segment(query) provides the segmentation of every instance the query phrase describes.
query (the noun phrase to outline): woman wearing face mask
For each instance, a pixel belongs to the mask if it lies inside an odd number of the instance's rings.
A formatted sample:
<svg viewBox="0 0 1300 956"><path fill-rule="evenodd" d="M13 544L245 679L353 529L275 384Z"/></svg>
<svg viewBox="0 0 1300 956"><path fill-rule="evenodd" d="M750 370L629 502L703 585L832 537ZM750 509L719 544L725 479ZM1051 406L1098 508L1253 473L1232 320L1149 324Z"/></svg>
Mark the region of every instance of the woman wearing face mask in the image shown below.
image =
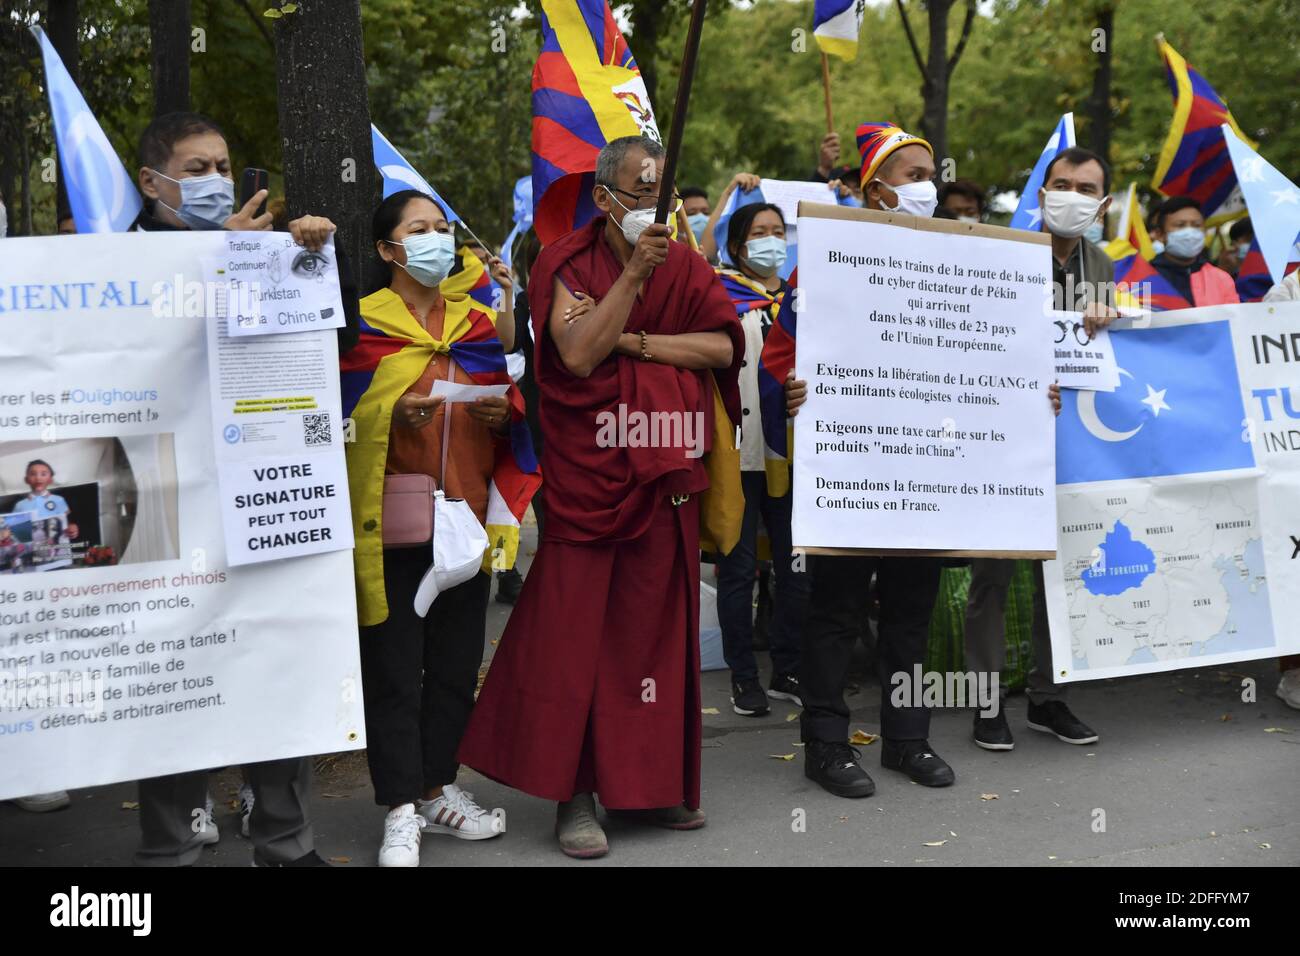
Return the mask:
<svg viewBox="0 0 1300 956"><path fill-rule="evenodd" d="M781 469L782 494L771 495L767 477L768 457L759 415L758 360L765 337L774 320L788 287L779 274L786 260L785 222L778 206L764 203L742 206L733 214L728 225L727 252L735 266L716 270L740 317L746 344L739 380L742 405L740 459L745 506L740 539L729 553L719 558L718 607L726 662L732 673L732 703L736 714L759 717L769 712L768 695L801 704L798 679L803 624L810 586L805 573L792 571L791 544L791 503L784 461L773 459L772 467ZM758 527L760 516L771 543L776 595L770 642L773 670L769 691L762 690L753 648L752 596L757 562Z"/></svg>
<svg viewBox="0 0 1300 956"><path fill-rule="evenodd" d="M1152 237L1162 242L1164 248L1149 264L1137 263L1125 278L1126 284L1147 283L1150 287L1150 299L1153 310L1157 311L1235 303L1240 301L1235 282L1230 274L1211 263L1205 249L1205 220L1198 202L1190 197L1181 196L1168 199L1157 209L1153 217Z"/></svg>
<svg viewBox="0 0 1300 956"><path fill-rule="evenodd" d="M431 560L429 544L383 550L382 477L393 474L427 474L452 498L465 499L480 523L486 525L491 483L508 453L523 471L537 471L525 438L510 430L524 419L522 398L512 384L507 396L448 403L429 395L436 380L473 384L461 362L477 364L503 354L491 318L465 293L441 293L439 285L452 269L457 249L445 211L424 193L407 189L387 197L376 210L372 223L377 252L390 271L388 285L361 301L362 330L359 344L342 358L345 411L357 430L346 450L357 539L356 555L362 675L369 742L368 760L377 803L388 808L379 858L380 866L417 866L421 832L446 834L474 841L501 833L501 824L455 784L459 767L455 755L472 708L482 654L490 577L485 571L439 594L425 617L416 615L412 601Z"/></svg>

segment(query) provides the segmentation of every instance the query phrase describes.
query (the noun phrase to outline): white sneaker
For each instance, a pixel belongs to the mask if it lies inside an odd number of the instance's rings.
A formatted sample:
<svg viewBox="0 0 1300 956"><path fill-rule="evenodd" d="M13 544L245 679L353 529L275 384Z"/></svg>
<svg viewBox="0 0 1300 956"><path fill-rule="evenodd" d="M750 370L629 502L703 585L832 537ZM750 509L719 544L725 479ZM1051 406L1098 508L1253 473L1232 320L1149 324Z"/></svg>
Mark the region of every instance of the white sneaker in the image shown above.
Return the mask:
<svg viewBox="0 0 1300 956"><path fill-rule="evenodd" d="M21 809L36 813L56 811L64 808L70 805L70 798L67 792L62 790L16 798L12 802Z"/></svg>
<svg viewBox="0 0 1300 956"><path fill-rule="evenodd" d="M1284 672L1276 689L1277 696L1290 707L1300 710L1300 668L1293 668Z"/></svg>
<svg viewBox="0 0 1300 956"><path fill-rule="evenodd" d="M405 804L387 813L385 820L383 842L379 852L378 863L379 867L417 867L419 863L419 853L421 837L421 822L411 804Z"/></svg>
<svg viewBox="0 0 1300 956"><path fill-rule="evenodd" d="M238 799L240 804L241 826L241 833L243 837L248 838L251 815L255 801L254 792L249 784L243 783L238 792Z"/></svg>
<svg viewBox="0 0 1300 956"><path fill-rule="evenodd" d="M475 802L472 794L452 784L444 785L442 795L432 801L418 800L418 814L425 830L434 833L452 835L465 840L481 840L497 836L505 831L504 817L487 812Z"/></svg>
<svg viewBox="0 0 1300 956"><path fill-rule="evenodd" d="M213 817L214 809L214 800L209 792L205 798L205 804L201 827L197 832L200 838L200 845L207 846L216 844L220 838L220 834Z"/></svg>

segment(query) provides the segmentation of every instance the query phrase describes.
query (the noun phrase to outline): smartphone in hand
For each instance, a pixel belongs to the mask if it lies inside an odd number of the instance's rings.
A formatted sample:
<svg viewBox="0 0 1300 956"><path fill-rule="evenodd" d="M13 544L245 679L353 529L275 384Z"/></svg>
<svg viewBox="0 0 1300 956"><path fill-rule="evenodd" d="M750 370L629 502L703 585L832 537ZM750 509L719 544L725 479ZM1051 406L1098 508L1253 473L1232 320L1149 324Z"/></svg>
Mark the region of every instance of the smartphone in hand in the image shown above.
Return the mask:
<svg viewBox="0 0 1300 956"><path fill-rule="evenodd" d="M269 172L264 169L249 167L244 170L242 175L239 208L243 207L258 191L269 188ZM267 204L265 198L256 211L255 216L265 215Z"/></svg>

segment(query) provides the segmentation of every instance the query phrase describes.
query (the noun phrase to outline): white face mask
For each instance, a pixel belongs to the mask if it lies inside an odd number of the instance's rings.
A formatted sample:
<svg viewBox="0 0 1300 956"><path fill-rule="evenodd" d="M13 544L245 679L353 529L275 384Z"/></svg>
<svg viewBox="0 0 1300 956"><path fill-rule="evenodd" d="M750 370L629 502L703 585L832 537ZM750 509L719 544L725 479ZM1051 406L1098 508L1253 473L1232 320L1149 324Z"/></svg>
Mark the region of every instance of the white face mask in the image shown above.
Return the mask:
<svg viewBox="0 0 1300 956"><path fill-rule="evenodd" d="M1071 190L1052 190L1044 192L1042 204L1043 221L1051 234L1067 238L1078 238L1084 235L1092 223L1096 221L1103 201Z"/></svg>
<svg viewBox="0 0 1300 956"><path fill-rule="evenodd" d="M607 194L626 212L620 225L624 237L629 244L634 246L639 238L655 220L655 210L636 210L630 209L618 199L612 190L607 189Z"/></svg>
<svg viewBox="0 0 1300 956"><path fill-rule="evenodd" d="M931 218L937 206L937 186L931 181L911 182L895 185L884 183L880 180L875 180L894 191L898 201L896 206L892 208L881 206L888 211L899 212L923 218Z"/></svg>

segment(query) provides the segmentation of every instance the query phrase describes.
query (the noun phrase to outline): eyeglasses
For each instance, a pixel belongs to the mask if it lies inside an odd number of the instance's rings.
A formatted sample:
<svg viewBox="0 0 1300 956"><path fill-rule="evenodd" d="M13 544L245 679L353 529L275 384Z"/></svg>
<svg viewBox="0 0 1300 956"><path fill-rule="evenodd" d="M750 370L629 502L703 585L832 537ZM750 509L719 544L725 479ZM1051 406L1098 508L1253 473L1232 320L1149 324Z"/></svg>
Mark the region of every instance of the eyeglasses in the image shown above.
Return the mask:
<svg viewBox="0 0 1300 956"><path fill-rule="evenodd" d="M602 187L613 193L617 192L629 197L633 200L632 205L624 208L640 211L656 210L660 199L659 195L649 195L632 193L617 187L601 183ZM670 211L673 215L683 206L683 199L674 191L673 198L676 202Z"/></svg>
<svg viewBox="0 0 1300 956"><path fill-rule="evenodd" d="M1086 330L1084 323L1076 321L1072 322L1058 320L1053 323L1058 327L1059 332L1054 344L1064 343L1068 335L1073 334L1075 341L1082 346L1088 345L1091 339Z"/></svg>

